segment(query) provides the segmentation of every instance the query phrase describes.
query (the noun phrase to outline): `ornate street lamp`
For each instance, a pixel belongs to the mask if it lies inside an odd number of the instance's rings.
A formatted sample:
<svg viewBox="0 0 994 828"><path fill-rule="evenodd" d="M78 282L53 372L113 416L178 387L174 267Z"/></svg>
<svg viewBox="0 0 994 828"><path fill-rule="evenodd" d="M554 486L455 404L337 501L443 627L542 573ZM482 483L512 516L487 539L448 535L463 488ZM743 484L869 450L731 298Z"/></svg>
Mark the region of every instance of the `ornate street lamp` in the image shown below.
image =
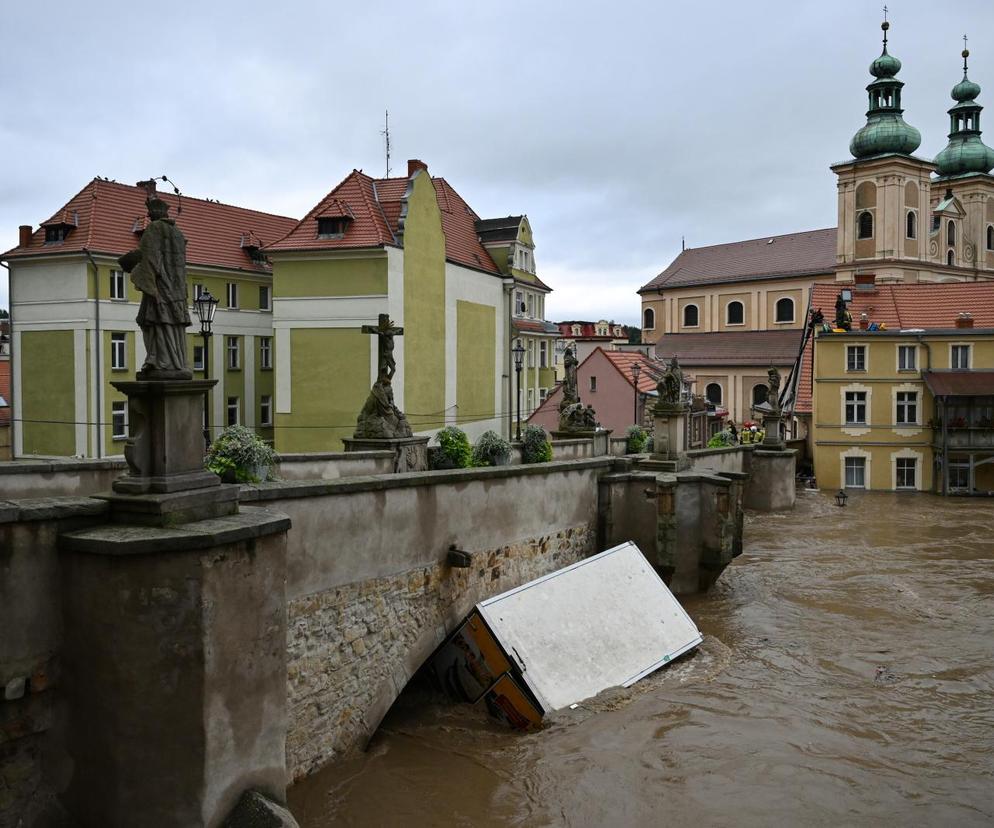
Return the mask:
<svg viewBox="0 0 994 828"><path fill-rule="evenodd" d="M848 497L844 490L840 489L838 493L835 495L835 499L836 505L840 507L844 507L847 503Z"/></svg>
<svg viewBox="0 0 994 828"><path fill-rule="evenodd" d="M195 312L200 322L201 328L200 332L203 339L203 362L204 380L209 379L209 340L212 334L212 326L219 299L212 296L206 289L193 301ZM206 447L210 448L210 393L207 389L204 398L204 436Z"/></svg>
<svg viewBox="0 0 994 828"><path fill-rule="evenodd" d="M640 425L638 415L638 399L639 395L638 386L639 377L641 372L641 363L635 362L631 369L633 377L634 393L634 408L633 421L634 425L638 426Z"/></svg>
<svg viewBox="0 0 994 828"><path fill-rule="evenodd" d="M516 375L517 389L516 393L517 413L516 441L521 442L521 387L520 380L525 349L519 339L511 350L512 350Z"/></svg>

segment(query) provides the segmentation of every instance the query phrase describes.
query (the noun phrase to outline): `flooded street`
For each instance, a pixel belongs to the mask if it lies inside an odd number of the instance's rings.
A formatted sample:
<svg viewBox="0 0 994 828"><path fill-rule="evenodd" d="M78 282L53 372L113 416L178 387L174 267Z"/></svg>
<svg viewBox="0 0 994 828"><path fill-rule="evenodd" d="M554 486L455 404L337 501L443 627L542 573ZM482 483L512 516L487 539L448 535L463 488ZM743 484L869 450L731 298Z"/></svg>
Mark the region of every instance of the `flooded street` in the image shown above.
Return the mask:
<svg viewBox="0 0 994 828"><path fill-rule="evenodd" d="M449 704L423 688L409 687L391 711L366 755L326 769L290 790L290 805L303 828L337 825L509 825L630 826L653 825L991 825L994 811L994 501L887 494L854 495L843 510L826 494L802 493L792 514L748 516L745 550L708 594L683 601L706 638L698 652L626 690L615 690L554 716L542 732L520 735L491 723L482 709Z"/></svg>

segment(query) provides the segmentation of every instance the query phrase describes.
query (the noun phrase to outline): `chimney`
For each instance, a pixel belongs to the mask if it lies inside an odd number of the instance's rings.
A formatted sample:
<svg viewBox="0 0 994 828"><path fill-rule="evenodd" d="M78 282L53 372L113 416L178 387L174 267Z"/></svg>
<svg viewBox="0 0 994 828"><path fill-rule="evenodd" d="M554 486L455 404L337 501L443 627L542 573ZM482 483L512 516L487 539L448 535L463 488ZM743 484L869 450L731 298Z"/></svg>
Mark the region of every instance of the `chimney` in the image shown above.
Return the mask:
<svg viewBox="0 0 994 828"><path fill-rule="evenodd" d="M19 225L19 247L29 247L32 234L32 225Z"/></svg>
<svg viewBox="0 0 994 828"><path fill-rule="evenodd" d="M859 326L860 330L867 330L869 326L869 322L868 313L864 312L860 314Z"/></svg>
<svg viewBox="0 0 994 828"><path fill-rule="evenodd" d="M958 314L955 324L956 328L973 328L974 322L971 312L962 312Z"/></svg>
<svg viewBox="0 0 994 828"><path fill-rule="evenodd" d="M426 163L417 159L410 159L408 162L408 178L412 177L416 171L420 170L429 171Z"/></svg>
<svg viewBox="0 0 994 828"><path fill-rule="evenodd" d="M155 194L157 190L155 179L145 180L136 182L136 187L143 188L146 192L146 198L152 198Z"/></svg>

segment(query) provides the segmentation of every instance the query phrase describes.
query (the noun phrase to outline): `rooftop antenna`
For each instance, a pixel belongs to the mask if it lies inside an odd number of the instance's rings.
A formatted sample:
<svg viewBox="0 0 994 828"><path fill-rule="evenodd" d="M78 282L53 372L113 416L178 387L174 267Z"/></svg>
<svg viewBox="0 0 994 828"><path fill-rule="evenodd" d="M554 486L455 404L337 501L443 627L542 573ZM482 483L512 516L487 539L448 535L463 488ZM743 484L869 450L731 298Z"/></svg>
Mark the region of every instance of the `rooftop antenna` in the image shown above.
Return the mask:
<svg viewBox="0 0 994 828"><path fill-rule="evenodd" d="M381 133L385 138L386 173L386 177L389 178L391 174L390 157L390 150L389 115L388 110L385 110L385 126Z"/></svg>
<svg viewBox="0 0 994 828"><path fill-rule="evenodd" d="M681 250L684 251L685 249L685 236L681 235Z"/></svg>

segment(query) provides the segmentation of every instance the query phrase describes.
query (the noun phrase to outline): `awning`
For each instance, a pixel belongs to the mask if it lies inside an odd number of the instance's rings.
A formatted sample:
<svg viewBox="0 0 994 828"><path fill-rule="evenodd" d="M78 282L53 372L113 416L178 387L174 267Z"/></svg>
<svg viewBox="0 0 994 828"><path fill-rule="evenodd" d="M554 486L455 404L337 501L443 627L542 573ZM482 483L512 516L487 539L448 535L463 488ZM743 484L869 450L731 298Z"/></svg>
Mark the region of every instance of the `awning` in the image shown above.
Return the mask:
<svg viewBox="0 0 994 828"><path fill-rule="evenodd" d="M926 385L935 397L957 396L994 396L994 370L944 370L923 372Z"/></svg>

